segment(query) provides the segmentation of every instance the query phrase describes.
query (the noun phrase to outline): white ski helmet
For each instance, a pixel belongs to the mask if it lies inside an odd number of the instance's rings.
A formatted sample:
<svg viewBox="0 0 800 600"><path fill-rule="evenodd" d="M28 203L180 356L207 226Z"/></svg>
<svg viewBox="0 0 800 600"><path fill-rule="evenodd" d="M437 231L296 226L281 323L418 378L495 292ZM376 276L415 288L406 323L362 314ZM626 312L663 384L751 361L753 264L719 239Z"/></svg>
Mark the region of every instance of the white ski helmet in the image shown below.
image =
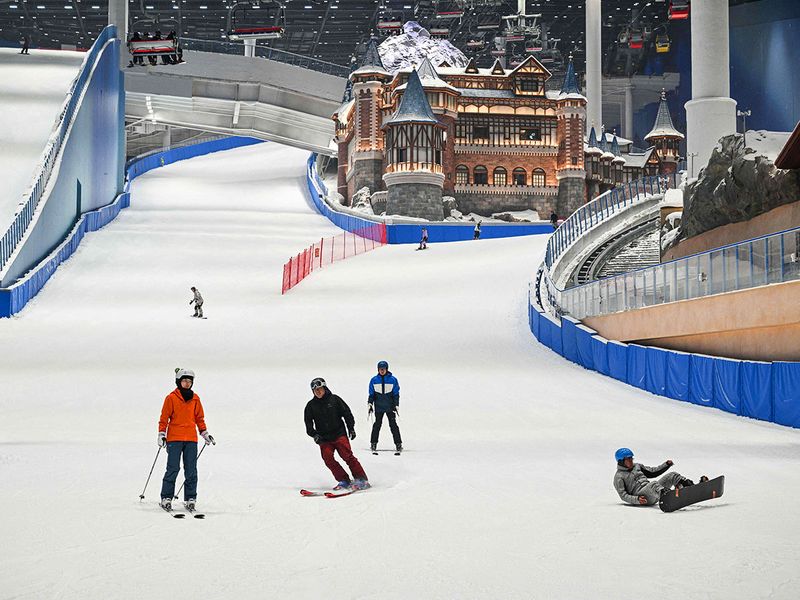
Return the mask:
<svg viewBox="0 0 800 600"><path fill-rule="evenodd" d="M184 378L188 378L194 381L195 374L192 370L186 369L176 368L175 371L176 375L175 376L176 385L180 386L180 380Z"/></svg>

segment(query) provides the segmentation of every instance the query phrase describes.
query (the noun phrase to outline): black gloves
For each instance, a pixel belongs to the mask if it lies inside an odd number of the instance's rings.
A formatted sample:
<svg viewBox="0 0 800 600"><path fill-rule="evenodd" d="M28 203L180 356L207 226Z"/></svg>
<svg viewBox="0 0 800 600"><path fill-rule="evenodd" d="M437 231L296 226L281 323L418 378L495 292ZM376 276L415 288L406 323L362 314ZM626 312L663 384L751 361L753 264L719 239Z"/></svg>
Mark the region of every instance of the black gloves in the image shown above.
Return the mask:
<svg viewBox="0 0 800 600"><path fill-rule="evenodd" d="M350 440L354 440L356 437L356 433L355 429L354 429L349 432L349 438Z"/></svg>
<svg viewBox="0 0 800 600"><path fill-rule="evenodd" d="M319 434L315 434L313 437L314 442L318 444L322 443L321 442L321 437Z"/></svg>

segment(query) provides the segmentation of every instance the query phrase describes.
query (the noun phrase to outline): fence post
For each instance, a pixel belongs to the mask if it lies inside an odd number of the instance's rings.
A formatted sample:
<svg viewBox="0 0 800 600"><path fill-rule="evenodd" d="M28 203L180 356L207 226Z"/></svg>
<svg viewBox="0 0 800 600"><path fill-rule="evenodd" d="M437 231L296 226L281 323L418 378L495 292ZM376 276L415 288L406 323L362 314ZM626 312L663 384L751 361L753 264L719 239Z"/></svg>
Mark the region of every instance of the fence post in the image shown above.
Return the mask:
<svg viewBox="0 0 800 600"><path fill-rule="evenodd" d="M320 238L320 257L319 263L321 269L323 262L324 241L324 238Z"/></svg>

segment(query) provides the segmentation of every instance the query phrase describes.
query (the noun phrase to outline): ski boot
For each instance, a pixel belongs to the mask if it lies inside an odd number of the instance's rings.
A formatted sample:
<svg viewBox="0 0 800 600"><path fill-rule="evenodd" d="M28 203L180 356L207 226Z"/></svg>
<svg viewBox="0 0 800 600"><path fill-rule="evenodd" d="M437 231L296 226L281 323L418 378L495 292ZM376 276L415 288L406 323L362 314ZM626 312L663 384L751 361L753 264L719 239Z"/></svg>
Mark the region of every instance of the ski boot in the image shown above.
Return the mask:
<svg viewBox="0 0 800 600"><path fill-rule="evenodd" d="M345 490L350 489L351 485L351 481L342 480L344 481L339 481L335 487L332 489L335 491Z"/></svg>
<svg viewBox="0 0 800 600"><path fill-rule="evenodd" d="M377 444L375 443L371 443L370 445L370 449L372 452L376 452L377 450Z"/></svg>
<svg viewBox="0 0 800 600"><path fill-rule="evenodd" d="M367 489L371 487L367 479L355 479L352 484L352 488L355 490L363 490Z"/></svg>
<svg viewBox="0 0 800 600"><path fill-rule="evenodd" d="M396 450L395 455L401 455L399 454L403 451L403 447L402 443L398 443L397 445L396 443Z"/></svg>
<svg viewBox="0 0 800 600"><path fill-rule="evenodd" d="M706 482L710 480L709 479L708 476L704 475L702 475L699 480L700 483Z"/></svg>
<svg viewBox="0 0 800 600"><path fill-rule="evenodd" d="M170 511L172 510L171 501L171 497L163 497L165 498L161 498L160 505L164 510Z"/></svg>
<svg viewBox="0 0 800 600"><path fill-rule="evenodd" d="M189 499L184 502L184 507L185 507L187 511L194 512L196 508L195 505L197 500L193 499Z"/></svg>
<svg viewBox="0 0 800 600"><path fill-rule="evenodd" d="M678 489L691 486L695 484L694 483L691 479L686 478L682 478L676 485L675 487Z"/></svg>

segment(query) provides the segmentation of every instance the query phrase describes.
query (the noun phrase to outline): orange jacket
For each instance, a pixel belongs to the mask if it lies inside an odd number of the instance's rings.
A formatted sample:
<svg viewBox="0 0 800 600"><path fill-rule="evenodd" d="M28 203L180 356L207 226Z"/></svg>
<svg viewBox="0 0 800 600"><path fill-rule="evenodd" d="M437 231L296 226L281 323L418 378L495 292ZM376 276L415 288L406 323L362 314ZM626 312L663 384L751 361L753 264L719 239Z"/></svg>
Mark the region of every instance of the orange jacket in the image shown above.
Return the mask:
<svg viewBox="0 0 800 600"><path fill-rule="evenodd" d="M159 423L159 431L167 431L166 441L180 441L197 442L197 430L202 432L207 429L204 419L204 411L199 397L196 393L190 401L184 401L177 387L165 398Z"/></svg>

